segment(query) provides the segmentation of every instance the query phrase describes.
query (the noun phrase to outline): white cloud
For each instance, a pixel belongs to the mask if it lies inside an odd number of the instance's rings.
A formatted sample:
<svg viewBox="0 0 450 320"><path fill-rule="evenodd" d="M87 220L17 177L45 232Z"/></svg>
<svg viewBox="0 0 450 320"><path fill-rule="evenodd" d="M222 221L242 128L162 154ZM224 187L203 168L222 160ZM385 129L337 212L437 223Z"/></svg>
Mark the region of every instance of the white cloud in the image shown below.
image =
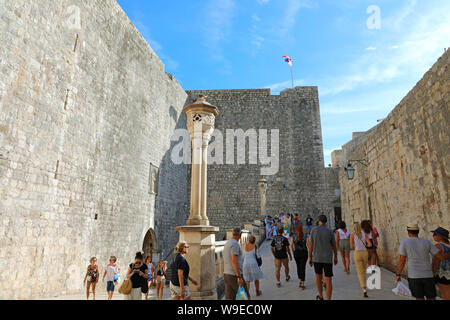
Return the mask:
<svg viewBox="0 0 450 320"><path fill-rule="evenodd" d="M259 47L260 47L265 39L263 37L259 36L255 36L255 37L251 42L254 46Z"/></svg>
<svg viewBox="0 0 450 320"><path fill-rule="evenodd" d="M312 7L312 3L308 0L286 0L286 3L284 15L281 21L282 21L279 30L280 35L285 35L289 33L291 29L295 26L296 22L297 16L301 8L308 8Z"/></svg>
<svg viewBox="0 0 450 320"><path fill-rule="evenodd" d="M231 73L231 63L224 57L222 47L222 42L227 40L232 28L232 20L234 15L235 3L233 0L210 0L206 7L204 28L205 45L208 49L213 60L219 61L222 63L221 70L226 73Z"/></svg>
<svg viewBox="0 0 450 320"><path fill-rule="evenodd" d="M434 6L426 6L424 10L418 8L413 11L416 0L391 16L383 18L383 26L378 37L377 46L368 48L376 48L376 53L372 50L368 50L355 60L348 62L346 67L347 73L322 79L318 83L321 96L333 95L365 86L386 83L403 77L408 79L421 77L443 53L443 49L448 46L450 39L450 22L445 12L450 12L450 2L442 3L440 7ZM283 83L270 85L275 88Z"/></svg>
<svg viewBox="0 0 450 320"><path fill-rule="evenodd" d="M261 5L263 5L269 2L271 0L257 0L257 2Z"/></svg>
<svg viewBox="0 0 450 320"><path fill-rule="evenodd" d="M252 20L258 22L261 20L257 14L253 14L252 16Z"/></svg>
<svg viewBox="0 0 450 320"><path fill-rule="evenodd" d="M378 49L375 47L368 47L364 50L368 51L372 51Z"/></svg>
<svg viewBox="0 0 450 320"><path fill-rule="evenodd" d="M277 93L282 91L285 89L292 88L292 82L293 81L290 80L286 81L270 85L266 86L266 88L270 88L272 92L273 93ZM302 79L294 79L294 87L297 86L301 86L305 84L305 81ZM289 70L288 72L288 68L286 68L286 76L289 77L290 77Z"/></svg>

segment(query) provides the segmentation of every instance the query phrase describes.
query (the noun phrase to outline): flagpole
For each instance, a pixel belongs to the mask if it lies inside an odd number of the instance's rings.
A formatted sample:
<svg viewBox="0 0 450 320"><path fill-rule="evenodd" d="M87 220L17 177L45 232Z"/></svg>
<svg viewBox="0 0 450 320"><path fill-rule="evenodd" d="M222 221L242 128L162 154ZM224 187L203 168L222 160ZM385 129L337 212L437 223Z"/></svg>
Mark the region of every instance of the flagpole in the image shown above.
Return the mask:
<svg viewBox="0 0 450 320"><path fill-rule="evenodd" d="M293 72L293 70L292 65L290 68L291 72L291 78L292 84L292 88L294 88Z"/></svg>

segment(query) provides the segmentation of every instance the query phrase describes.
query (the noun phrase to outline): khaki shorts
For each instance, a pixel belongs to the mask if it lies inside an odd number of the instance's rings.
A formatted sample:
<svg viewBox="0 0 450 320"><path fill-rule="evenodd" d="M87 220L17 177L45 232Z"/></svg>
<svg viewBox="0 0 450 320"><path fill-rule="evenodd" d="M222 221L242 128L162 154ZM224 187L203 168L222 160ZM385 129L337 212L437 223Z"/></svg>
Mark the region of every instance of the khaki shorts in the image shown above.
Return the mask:
<svg viewBox="0 0 450 320"><path fill-rule="evenodd" d="M281 265L282 265L287 269L289 266L289 262L288 258L282 259L274 258L275 270L277 272L279 272L281 269Z"/></svg>
<svg viewBox="0 0 450 320"><path fill-rule="evenodd" d="M237 281L238 277L234 275L226 274L224 274L225 290L225 299L228 300L234 300L236 299L236 295L238 291L239 286ZM247 287L244 279L243 278L244 282L244 287L247 294L249 296L248 288Z"/></svg>

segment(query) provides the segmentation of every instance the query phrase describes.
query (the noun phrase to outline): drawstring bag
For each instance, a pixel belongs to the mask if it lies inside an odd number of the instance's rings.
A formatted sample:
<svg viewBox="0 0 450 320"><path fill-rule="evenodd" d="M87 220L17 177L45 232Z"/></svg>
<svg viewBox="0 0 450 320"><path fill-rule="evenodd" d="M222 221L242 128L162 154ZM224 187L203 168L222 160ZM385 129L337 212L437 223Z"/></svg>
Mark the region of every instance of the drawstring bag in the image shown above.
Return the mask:
<svg viewBox="0 0 450 320"><path fill-rule="evenodd" d="M248 297L244 287L243 286L239 286L238 291L236 295L236 300L248 300Z"/></svg>
<svg viewBox="0 0 450 320"><path fill-rule="evenodd" d="M404 297L411 297L412 295L412 294L409 288L400 281L396 284L398 285L393 289L392 290L396 295Z"/></svg>

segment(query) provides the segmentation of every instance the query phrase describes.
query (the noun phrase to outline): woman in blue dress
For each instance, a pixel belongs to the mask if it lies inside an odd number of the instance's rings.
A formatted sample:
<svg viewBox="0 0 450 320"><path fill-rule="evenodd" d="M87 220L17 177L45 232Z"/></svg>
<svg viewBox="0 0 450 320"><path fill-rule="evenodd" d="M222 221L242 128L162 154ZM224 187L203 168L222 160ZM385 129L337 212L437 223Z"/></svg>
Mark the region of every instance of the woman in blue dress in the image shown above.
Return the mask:
<svg viewBox="0 0 450 320"><path fill-rule="evenodd" d="M244 278L246 282L248 292L250 293L250 288L251 282L255 282L255 288L256 296L260 296L263 292L259 290L259 280L265 277L260 268L256 259L256 257L260 258L257 245L255 243L256 239L253 235L249 237L249 242L246 246L244 252L243 272Z"/></svg>

